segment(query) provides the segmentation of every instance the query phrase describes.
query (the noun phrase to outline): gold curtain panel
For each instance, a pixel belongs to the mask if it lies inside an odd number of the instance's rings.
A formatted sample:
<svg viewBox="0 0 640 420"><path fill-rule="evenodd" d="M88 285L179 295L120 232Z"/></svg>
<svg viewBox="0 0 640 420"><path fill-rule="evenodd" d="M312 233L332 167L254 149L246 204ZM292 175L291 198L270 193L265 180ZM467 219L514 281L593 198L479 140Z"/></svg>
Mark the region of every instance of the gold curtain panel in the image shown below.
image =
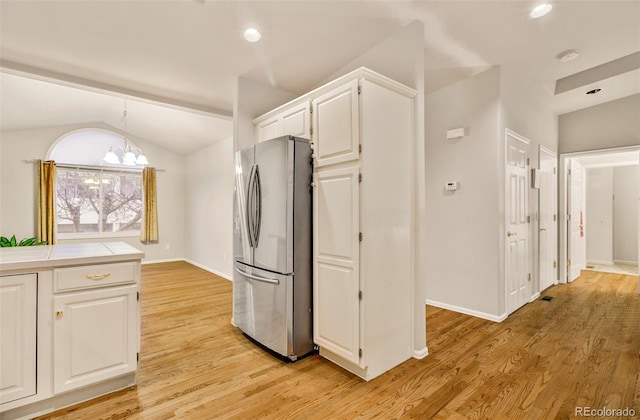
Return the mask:
<svg viewBox="0 0 640 420"><path fill-rule="evenodd" d="M156 194L156 172L155 168L145 167L142 173L144 214L140 240L144 243L153 243L158 241L157 201Z"/></svg>
<svg viewBox="0 0 640 420"><path fill-rule="evenodd" d="M38 206L37 235L40 241L45 241L50 245L56 244L55 231L55 227L56 217L54 200L55 194L55 188L54 184L56 175L56 165L54 161L48 161L38 160L39 167L38 176L39 183L38 188Z"/></svg>

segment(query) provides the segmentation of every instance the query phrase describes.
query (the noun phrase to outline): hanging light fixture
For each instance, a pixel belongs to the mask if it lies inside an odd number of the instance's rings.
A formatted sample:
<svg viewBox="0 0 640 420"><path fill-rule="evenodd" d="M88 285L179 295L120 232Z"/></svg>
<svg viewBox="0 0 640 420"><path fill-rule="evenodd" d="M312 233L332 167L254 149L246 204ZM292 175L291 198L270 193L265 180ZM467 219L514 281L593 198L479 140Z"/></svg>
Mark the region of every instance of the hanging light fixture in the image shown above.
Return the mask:
<svg viewBox="0 0 640 420"><path fill-rule="evenodd" d="M124 147L122 148L112 145L105 155L103 159L106 163L111 164L118 165L120 164L128 166L141 165L148 165L149 161L143 153L141 149L136 147L131 144L126 136L124 138ZM124 126L125 134L127 131L127 116L126 97L124 100L124 108L121 120ZM115 152L118 148L122 153L122 162Z"/></svg>

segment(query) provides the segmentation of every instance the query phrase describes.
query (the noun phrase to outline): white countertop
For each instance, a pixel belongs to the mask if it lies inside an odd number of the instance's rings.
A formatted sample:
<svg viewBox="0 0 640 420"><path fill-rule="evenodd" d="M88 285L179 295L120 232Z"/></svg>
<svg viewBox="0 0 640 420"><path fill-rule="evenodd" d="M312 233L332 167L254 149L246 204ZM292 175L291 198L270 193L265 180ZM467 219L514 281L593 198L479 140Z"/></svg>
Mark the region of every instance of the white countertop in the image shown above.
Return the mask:
<svg viewBox="0 0 640 420"><path fill-rule="evenodd" d="M7 271L41 268L51 268L72 265L113 262L140 259L145 256L143 252L124 242L109 242L97 243L83 243L37 246L0 248L0 272Z"/></svg>

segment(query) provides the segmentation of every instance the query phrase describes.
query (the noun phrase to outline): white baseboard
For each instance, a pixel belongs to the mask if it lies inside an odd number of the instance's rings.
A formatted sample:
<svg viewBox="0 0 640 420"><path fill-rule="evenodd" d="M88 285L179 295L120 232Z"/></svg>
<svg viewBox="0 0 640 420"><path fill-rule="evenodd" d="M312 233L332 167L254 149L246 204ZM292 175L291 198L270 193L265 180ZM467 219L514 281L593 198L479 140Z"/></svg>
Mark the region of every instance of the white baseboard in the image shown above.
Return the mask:
<svg viewBox="0 0 640 420"><path fill-rule="evenodd" d="M204 270L212 273L227 280L232 281L232 276L229 275L201 264L188 259L183 259L184 261L189 263Z"/></svg>
<svg viewBox="0 0 640 420"><path fill-rule="evenodd" d="M191 260L183 258L178 258L174 259L150 260L142 261L142 265L150 264L172 262L176 262L183 261L216 275L232 282L232 276L201 264Z"/></svg>
<svg viewBox="0 0 640 420"><path fill-rule="evenodd" d="M143 259L141 263L142 265L160 263L173 262L186 261L182 258L175 258L173 259L167 259L149 260L145 260Z"/></svg>
<svg viewBox="0 0 640 420"><path fill-rule="evenodd" d="M540 292L536 293L530 298L529 303L533 302L539 298L540 296Z"/></svg>
<svg viewBox="0 0 640 420"><path fill-rule="evenodd" d="M470 309L444 303L427 299L426 300L426 304L444 309L480 318L495 322L500 322L504 321L507 317L506 313L498 316Z"/></svg>
<svg viewBox="0 0 640 420"><path fill-rule="evenodd" d="M588 260L586 263L587 266L591 264L602 265L613 265L614 263L614 261L610 260Z"/></svg>
<svg viewBox="0 0 640 420"><path fill-rule="evenodd" d="M414 358L419 360L424 358L429 354L428 352L428 348L425 346L424 348L416 350L414 348L413 357Z"/></svg>
<svg viewBox="0 0 640 420"><path fill-rule="evenodd" d="M618 260L614 260L614 263L617 264L622 264L638 266L638 261L630 261Z"/></svg>

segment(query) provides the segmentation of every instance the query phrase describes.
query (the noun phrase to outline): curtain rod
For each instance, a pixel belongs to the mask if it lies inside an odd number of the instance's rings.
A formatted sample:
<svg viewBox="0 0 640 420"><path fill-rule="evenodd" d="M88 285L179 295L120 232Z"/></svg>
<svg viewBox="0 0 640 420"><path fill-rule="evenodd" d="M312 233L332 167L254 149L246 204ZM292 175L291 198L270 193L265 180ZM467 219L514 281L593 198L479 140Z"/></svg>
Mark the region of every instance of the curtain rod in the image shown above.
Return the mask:
<svg viewBox="0 0 640 420"><path fill-rule="evenodd" d="M70 164L60 163L56 163L56 166L63 168L85 169L90 170L105 170L115 172L141 172L142 169L131 168L109 167L104 166L82 165ZM38 163L39 159L35 159L27 160L22 160L23 163ZM166 172L166 169L160 169L156 168L156 172Z"/></svg>

